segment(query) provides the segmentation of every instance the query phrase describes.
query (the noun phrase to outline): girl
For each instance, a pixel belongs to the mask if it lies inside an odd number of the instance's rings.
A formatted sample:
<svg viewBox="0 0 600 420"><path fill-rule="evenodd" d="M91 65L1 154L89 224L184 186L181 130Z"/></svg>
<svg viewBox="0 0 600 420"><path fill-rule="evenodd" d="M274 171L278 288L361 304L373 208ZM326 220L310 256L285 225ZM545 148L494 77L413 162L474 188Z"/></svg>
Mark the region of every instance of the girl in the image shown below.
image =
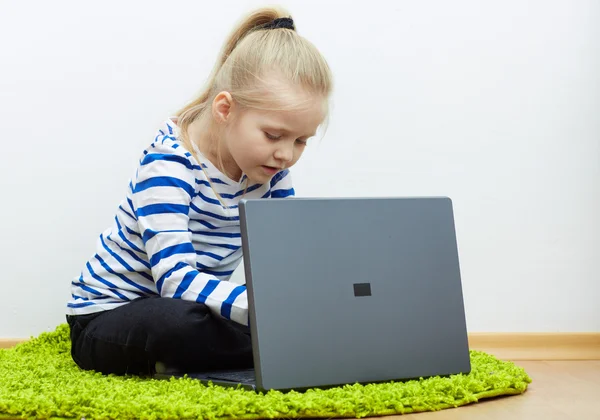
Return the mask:
<svg viewBox="0 0 600 420"><path fill-rule="evenodd" d="M251 339L249 335L246 287L228 281L241 259L241 239L237 204L241 198L280 198L294 195L289 169L298 161L309 139L326 118L332 84L330 70L324 58L312 44L297 34L292 18L281 9L265 8L249 14L232 33L203 93L174 117L165 122L153 142L143 153L125 198L117 210L113 225L99 236L95 254L85 265L78 279L71 283L72 298L67 306L67 320L71 330L72 358L82 368L109 374L153 374L159 366L185 371L252 367Z"/></svg>

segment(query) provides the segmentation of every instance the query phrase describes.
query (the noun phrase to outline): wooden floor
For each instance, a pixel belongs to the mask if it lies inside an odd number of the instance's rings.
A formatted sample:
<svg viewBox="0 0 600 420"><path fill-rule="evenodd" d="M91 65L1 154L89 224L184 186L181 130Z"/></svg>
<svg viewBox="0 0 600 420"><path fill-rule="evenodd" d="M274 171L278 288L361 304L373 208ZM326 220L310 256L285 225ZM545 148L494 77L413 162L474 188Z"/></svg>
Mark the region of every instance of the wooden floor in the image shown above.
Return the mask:
<svg viewBox="0 0 600 420"><path fill-rule="evenodd" d="M571 419L584 420L600 420L600 361L520 361L515 363L524 368L533 380L526 392L522 395L492 399L463 407L435 412L420 413L401 416L389 416L385 418L400 418L404 420L503 420L508 419L515 420L522 419L545 420Z"/></svg>

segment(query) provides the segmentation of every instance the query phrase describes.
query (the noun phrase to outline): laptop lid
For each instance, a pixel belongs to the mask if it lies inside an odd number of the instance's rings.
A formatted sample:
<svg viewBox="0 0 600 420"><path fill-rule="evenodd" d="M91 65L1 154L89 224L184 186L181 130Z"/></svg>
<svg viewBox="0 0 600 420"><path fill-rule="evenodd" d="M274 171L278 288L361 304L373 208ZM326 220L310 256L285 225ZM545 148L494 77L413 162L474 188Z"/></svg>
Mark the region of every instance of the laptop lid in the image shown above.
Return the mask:
<svg viewBox="0 0 600 420"><path fill-rule="evenodd" d="M373 382L470 372L470 362L452 204L450 198L357 198L240 200L240 216L244 261L249 303L257 387L263 389L290 389L362 382Z"/></svg>

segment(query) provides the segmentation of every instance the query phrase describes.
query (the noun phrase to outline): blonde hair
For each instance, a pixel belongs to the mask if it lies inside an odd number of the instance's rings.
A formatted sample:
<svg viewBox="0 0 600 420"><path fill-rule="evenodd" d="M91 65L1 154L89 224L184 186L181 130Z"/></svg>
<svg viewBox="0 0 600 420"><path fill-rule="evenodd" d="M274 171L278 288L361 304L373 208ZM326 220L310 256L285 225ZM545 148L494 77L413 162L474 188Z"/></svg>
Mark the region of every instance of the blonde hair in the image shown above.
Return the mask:
<svg viewBox="0 0 600 420"><path fill-rule="evenodd" d="M285 87L264 79L275 71L278 76L277 81L288 82L312 95L318 95L322 97L326 106L332 89L332 76L327 62L314 45L293 30L287 28L265 29L261 26L267 24L278 18L291 17L287 11L278 7L269 7L255 10L242 19L234 29L227 40L204 89L200 95L176 114L183 144L192 154L196 149L188 137L188 129L193 122L201 119L203 129L207 130L210 137L214 137L211 133L211 123L210 119L213 100L220 91L228 91L235 102L243 108L266 110L290 110L302 108L307 102L281 101L274 102L273 97L265 92L279 93L279 99L286 91ZM219 166L223 167L218 151ZM327 119L327 108L324 113Z"/></svg>

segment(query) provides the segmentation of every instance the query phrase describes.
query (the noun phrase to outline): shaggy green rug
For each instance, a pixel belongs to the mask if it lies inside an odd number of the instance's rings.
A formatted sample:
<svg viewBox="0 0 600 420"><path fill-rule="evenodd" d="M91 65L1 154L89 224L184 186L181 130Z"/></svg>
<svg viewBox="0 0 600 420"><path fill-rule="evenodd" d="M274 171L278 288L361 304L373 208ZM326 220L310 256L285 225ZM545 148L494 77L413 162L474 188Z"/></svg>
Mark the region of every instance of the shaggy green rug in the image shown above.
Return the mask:
<svg viewBox="0 0 600 420"><path fill-rule="evenodd" d="M363 385L357 384L323 390L315 389L303 393L271 391L265 394L204 384L188 378L157 380L147 378L107 376L80 370L71 359L68 327L65 323L52 332L43 334L11 349L0 350L0 418L7 417L39 418L132 419L200 418L213 419L299 418L304 417L364 417L438 410L473 403L485 398L523 393L531 381L524 369L481 352L471 350L472 372L467 375L457 375L391 383Z"/></svg>

